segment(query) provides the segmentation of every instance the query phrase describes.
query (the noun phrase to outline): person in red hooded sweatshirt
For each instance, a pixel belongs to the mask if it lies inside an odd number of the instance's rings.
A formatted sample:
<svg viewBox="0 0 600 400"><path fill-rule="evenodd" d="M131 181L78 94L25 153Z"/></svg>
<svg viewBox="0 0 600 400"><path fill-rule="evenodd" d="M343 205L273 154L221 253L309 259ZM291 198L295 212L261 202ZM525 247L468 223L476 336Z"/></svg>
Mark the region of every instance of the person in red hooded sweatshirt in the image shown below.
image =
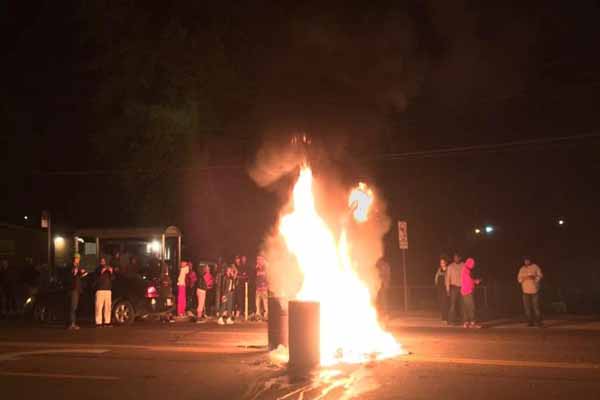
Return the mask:
<svg viewBox="0 0 600 400"><path fill-rule="evenodd" d="M475 304L473 296L475 287L481 280L472 278L472 271L475 265L475 262L473 258L468 258L465 262L461 272L461 292L463 303L463 310L464 328L481 328L481 326L475 323Z"/></svg>

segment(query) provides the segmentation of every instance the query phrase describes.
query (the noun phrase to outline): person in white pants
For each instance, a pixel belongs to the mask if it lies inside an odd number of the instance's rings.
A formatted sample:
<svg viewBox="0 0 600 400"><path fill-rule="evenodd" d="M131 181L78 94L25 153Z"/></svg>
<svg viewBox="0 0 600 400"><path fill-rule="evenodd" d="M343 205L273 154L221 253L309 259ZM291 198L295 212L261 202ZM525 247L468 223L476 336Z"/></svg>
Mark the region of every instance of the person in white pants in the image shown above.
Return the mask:
<svg viewBox="0 0 600 400"><path fill-rule="evenodd" d="M95 299L95 322L97 327L101 327L103 326L110 327L111 322L112 300L112 281L114 278L112 267L106 264L106 260L103 256L100 260L100 265L98 269L98 274Z"/></svg>

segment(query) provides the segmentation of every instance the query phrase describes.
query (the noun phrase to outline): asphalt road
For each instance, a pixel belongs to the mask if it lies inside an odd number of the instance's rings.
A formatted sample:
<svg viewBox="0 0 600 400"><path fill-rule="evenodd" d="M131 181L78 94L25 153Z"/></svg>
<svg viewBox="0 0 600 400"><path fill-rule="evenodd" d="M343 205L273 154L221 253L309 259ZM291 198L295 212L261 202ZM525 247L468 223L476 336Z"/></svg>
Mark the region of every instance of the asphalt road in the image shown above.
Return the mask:
<svg viewBox="0 0 600 400"><path fill-rule="evenodd" d="M341 399L353 397L366 399L600 399L600 333L594 332L543 329L519 330L464 330L460 328L394 328L393 333L410 353L399 358L366 365L337 367L322 370L310 380L291 381L284 366L274 363L266 350L266 326L259 323L219 326L213 323L198 325L186 323L171 324L137 323L130 327L97 329L90 327L74 333L55 327L3 321L0 325L0 393L2 399L265 399Z"/></svg>

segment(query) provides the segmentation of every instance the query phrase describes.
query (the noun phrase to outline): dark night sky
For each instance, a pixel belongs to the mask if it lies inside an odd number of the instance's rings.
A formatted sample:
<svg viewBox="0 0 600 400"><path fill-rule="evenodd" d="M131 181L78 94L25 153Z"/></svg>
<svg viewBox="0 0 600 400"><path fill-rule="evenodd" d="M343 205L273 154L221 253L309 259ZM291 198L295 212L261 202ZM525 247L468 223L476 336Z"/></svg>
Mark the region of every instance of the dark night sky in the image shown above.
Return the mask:
<svg viewBox="0 0 600 400"><path fill-rule="evenodd" d="M368 4L361 2L304 3L284 6L283 2L240 2L210 6L200 2L183 2L135 1L115 4L41 1L28 4L13 2L1 13L3 60L2 67L3 180L6 184L1 201L0 220L15 221L49 207L61 226L177 224L183 228L189 253L199 256L231 255L239 249L252 254L275 219L279 195L257 188L246 172L260 146L301 131L308 132L349 181L362 177L376 183L386 198L391 218L409 220L411 278L427 283L439 252L460 251L478 256L492 277L511 279L521 254L530 253L562 280L572 263L591 269L598 224L599 128L598 115L600 56L597 50L599 10L596 0L531 2L415 1ZM541 143L437 153L431 150L503 143L543 138ZM500 229L491 240L473 240L472 227L490 222ZM395 263L398 258L393 231L388 240L388 254ZM597 136L550 143L543 140L583 135ZM569 223L560 231L554 223L560 215Z"/></svg>

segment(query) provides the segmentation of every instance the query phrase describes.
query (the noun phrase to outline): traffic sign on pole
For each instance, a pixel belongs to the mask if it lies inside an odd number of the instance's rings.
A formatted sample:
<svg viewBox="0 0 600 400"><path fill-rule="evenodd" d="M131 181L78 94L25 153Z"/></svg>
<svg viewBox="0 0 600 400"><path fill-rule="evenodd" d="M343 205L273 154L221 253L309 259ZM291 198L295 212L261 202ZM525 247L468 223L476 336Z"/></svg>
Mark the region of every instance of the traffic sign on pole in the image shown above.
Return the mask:
<svg viewBox="0 0 600 400"><path fill-rule="evenodd" d="M408 248L408 242L407 221L398 221L398 227L399 247L402 253L402 261L403 283L404 311L407 312L409 299L408 298L408 291L407 276L406 269L407 271L406 260L406 251Z"/></svg>
<svg viewBox="0 0 600 400"><path fill-rule="evenodd" d="M405 221L398 221L398 230L399 244L399 248L403 250L407 250L408 248L408 241L407 222Z"/></svg>

